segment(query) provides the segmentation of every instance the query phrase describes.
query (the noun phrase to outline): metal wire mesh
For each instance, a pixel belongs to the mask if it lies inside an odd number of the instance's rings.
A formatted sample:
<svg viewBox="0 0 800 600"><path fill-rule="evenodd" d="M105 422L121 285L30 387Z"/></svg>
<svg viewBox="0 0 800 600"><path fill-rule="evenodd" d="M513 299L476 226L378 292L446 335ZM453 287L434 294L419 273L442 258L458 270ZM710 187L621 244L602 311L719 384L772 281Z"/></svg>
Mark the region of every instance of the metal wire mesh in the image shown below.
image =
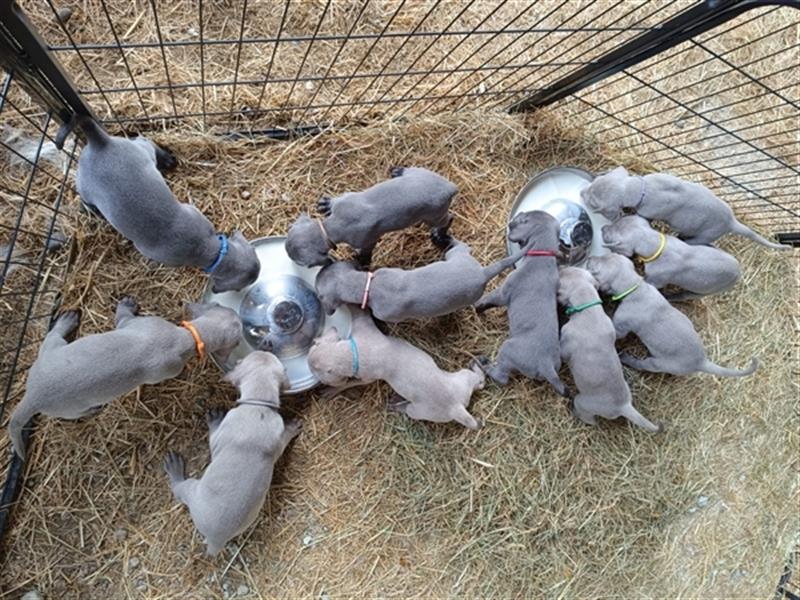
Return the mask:
<svg viewBox="0 0 800 600"><path fill-rule="evenodd" d="M65 192L71 188L68 178L75 150L74 144L66 151L57 151L52 140L55 124L50 114L31 102L30 97L16 85L11 74L5 73L0 91L0 160L3 164L0 174L0 329L0 421L3 422L7 404L18 401L24 390L22 373L27 369L35 356L36 349L47 332L53 310L57 306L67 266L68 256L60 215ZM11 460L6 437L0 438L0 472L6 473ZM6 488L0 506L0 524L6 519Z"/></svg>

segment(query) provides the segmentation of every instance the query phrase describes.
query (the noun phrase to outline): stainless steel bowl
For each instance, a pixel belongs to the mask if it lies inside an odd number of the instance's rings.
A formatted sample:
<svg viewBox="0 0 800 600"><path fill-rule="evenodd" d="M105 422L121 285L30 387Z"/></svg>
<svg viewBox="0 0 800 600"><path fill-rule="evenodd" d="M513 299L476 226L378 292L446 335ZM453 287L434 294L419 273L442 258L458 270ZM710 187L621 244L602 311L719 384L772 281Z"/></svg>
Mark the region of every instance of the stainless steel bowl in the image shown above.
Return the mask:
<svg viewBox="0 0 800 600"><path fill-rule="evenodd" d="M602 240L599 234L601 227L609 222L601 215L593 212L584 205L580 196L581 190L590 184L593 179L592 174L581 169L570 167L558 167L543 171L532 178L520 192L513 204L509 221L520 212L539 210L546 212L558 220L560 227L560 248L564 256L563 263L573 265L582 263L588 256L605 254L609 251L602 244ZM519 245L507 240L509 254L519 249Z"/></svg>
<svg viewBox="0 0 800 600"><path fill-rule="evenodd" d="M324 321L324 317L321 304L314 291L306 281L294 275L285 275L255 283L244 296L239 311L242 322L245 339L254 349L270 351L280 358L290 358L306 353L310 347L313 339L321 333Z"/></svg>
<svg viewBox="0 0 800 600"><path fill-rule="evenodd" d="M314 339L328 326L334 326L344 338L350 334L351 317L347 307L341 307L331 316L326 316L313 288L319 268L307 268L296 264L285 254L285 237L268 237L252 240L261 265L259 277L252 285L238 292L213 293L209 283L203 295L202 302L216 302L237 311L242 320L242 339L225 364L216 364L225 371L232 369L238 361L254 350L261 350L273 352L284 363L290 383L287 393L298 393L313 388L318 382L308 367L307 354Z"/></svg>

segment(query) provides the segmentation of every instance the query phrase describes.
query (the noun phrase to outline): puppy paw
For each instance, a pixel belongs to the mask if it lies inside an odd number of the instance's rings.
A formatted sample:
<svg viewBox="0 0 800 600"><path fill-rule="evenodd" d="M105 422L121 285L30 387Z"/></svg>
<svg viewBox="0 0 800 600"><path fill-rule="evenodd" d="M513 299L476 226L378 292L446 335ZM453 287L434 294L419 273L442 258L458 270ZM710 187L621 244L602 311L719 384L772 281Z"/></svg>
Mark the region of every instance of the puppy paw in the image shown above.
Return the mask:
<svg viewBox="0 0 800 600"><path fill-rule="evenodd" d="M402 176L404 172L405 168L403 167L393 167L389 169L389 174L391 178L396 178Z"/></svg>
<svg viewBox="0 0 800 600"><path fill-rule="evenodd" d="M387 411L394 412L405 413L405 409L408 405L409 401L405 399L400 395L395 393L388 399L387 404Z"/></svg>
<svg viewBox="0 0 800 600"><path fill-rule="evenodd" d="M166 454L163 466L166 473L171 481L181 481L185 479L185 461L181 454L171 451Z"/></svg>
<svg viewBox="0 0 800 600"><path fill-rule="evenodd" d="M124 296L118 303L118 308L124 308L128 309L131 313L135 315L139 313L139 306L135 299L131 296Z"/></svg>
<svg viewBox="0 0 800 600"><path fill-rule="evenodd" d="M57 319L56 323L62 330L64 336L72 332L79 326L81 318L81 313L80 309L70 309L62 312Z"/></svg>
<svg viewBox="0 0 800 600"><path fill-rule="evenodd" d="M298 418L292 418L284 422L284 426L285 430L290 436L292 438L298 435L302 431L303 427L303 422Z"/></svg>
<svg viewBox="0 0 800 600"><path fill-rule="evenodd" d="M434 245L441 250L447 250L452 245L453 241L452 236L447 233L447 230L439 228L431 230L431 240Z"/></svg>
<svg viewBox="0 0 800 600"><path fill-rule="evenodd" d="M485 372L486 369L491 363L490 359L484 355L480 355L470 360L470 368L476 367Z"/></svg>
<svg viewBox="0 0 800 600"><path fill-rule="evenodd" d="M174 154L169 148L161 146L156 146L156 165L158 170L163 172L172 170L177 166L178 162Z"/></svg>
<svg viewBox="0 0 800 600"><path fill-rule="evenodd" d="M332 211L332 199L328 196L324 196L320 198L317 204L317 209L320 214L326 217L330 216Z"/></svg>
<svg viewBox="0 0 800 600"><path fill-rule="evenodd" d="M213 408L208 410L206 414L206 422L210 430L211 429L215 429L222 421L225 416L226 412L224 409L218 408Z"/></svg>

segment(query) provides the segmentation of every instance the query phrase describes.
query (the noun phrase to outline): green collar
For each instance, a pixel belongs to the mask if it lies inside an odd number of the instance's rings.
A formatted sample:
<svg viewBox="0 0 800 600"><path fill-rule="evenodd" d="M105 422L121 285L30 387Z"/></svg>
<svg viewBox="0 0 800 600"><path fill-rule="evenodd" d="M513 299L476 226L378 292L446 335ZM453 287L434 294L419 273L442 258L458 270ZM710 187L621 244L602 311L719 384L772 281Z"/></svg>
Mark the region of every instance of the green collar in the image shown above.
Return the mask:
<svg viewBox="0 0 800 600"><path fill-rule="evenodd" d="M611 301L619 301L625 298L632 293L638 289L639 285L640 284L636 284L625 291L611 297Z"/></svg>
<svg viewBox="0 0 800 600"><path fill-rule="evenodd" d="M598 300L590 302L585 303L577 306L572 307L568 307L565 312L566 315L570 315L576 313L581 312L584 310L594 306L601 305L603 300L598 299Z"/></svg>

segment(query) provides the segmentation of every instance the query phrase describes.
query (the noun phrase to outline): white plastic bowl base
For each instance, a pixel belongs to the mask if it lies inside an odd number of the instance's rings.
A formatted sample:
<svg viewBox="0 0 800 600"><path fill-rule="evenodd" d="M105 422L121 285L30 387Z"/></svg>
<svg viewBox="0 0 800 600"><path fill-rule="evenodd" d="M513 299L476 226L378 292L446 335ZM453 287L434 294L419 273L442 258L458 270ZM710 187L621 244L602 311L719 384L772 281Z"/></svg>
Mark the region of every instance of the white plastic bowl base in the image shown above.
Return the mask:
<svg viewBox="0 0 800 600"><path fill-rule="evenodd" d="M601 226L611 223L606 218L588 208L581 199L580 194L581 190L588 186L594 178L592 174L584 170L572 167L555 167L541 172L528 182L518 195L512 207L509 222L519 213L536 210L546 210L548 205L558 200L564 200L576 203L584 208L589 216L594 231L592 242L587 253L587 257L607 254L609 250L602 245ZM507 240L507 249L509 254L519 250L520 246Z"/></svg>
<svg viewBox="0 0 800 600"><path fill-rule="evenodd" d="M305 281L313 290L316 276L321 267L307 268L296 264L287 256L284 246L286 237L267 237L256 239L251 242L255 249L260 262L261 268L257 281L252 285L239 291L214 294L209 283L203 295L202 302L215 302L239 312L242 301L253 286L260 282L269 281L277 276L294 275ZM291 386L284 392L294 394L309 390L319 383L308 367L307 356L305 352L301 355L281 359L286 369ZM323 331L332 326L336 327L341 336L346 337L350 335L351 317L349 310L343 305L331 316L325 316ZM243 334L240 342L224 365L214 362L226 372L233 368L237 362L255 350L247 341Z"/></svg>

